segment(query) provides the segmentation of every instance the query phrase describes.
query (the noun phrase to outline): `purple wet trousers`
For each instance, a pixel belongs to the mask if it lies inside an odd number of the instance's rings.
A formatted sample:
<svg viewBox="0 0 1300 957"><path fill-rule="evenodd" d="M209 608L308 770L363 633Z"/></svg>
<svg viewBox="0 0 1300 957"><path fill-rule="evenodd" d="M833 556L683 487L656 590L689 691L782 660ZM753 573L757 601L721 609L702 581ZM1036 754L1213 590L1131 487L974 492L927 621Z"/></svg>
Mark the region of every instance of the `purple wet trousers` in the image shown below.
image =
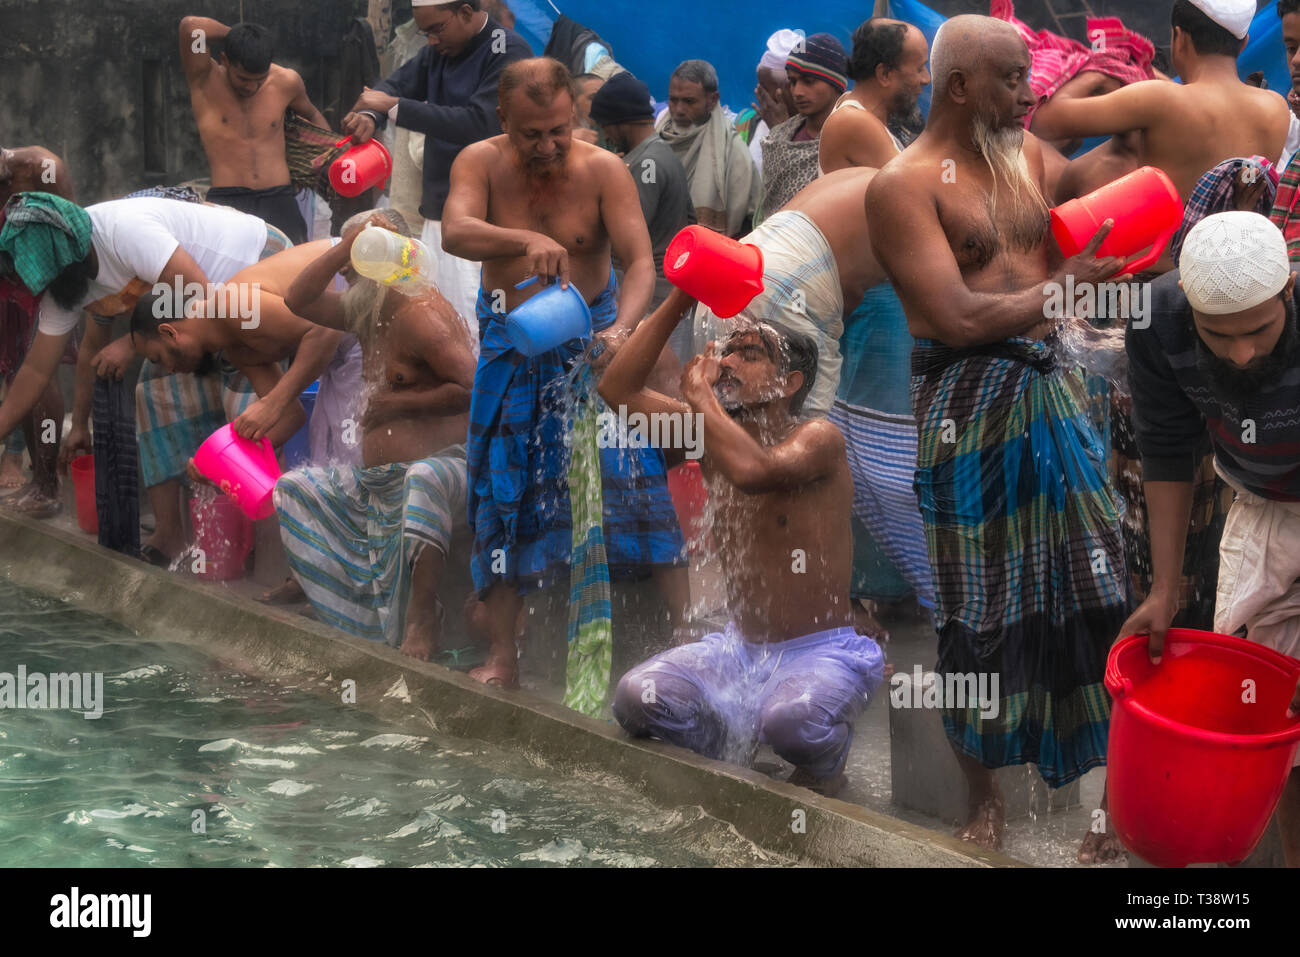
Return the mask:
<svg viewBox="0 0 1300 957"><path fill-rule="evenodd" d="M622 727L634 736L653 736L712 758L749 764L760 741L769 744L782 758L820 778L830 778L842 771L853 737L853 721L882 681L883 655L876 642L846 626L778 643L751 643L742 639L732 624L724 632L707 635L700 641L676 647L636 666L619 680L612 711Z"/></svg>

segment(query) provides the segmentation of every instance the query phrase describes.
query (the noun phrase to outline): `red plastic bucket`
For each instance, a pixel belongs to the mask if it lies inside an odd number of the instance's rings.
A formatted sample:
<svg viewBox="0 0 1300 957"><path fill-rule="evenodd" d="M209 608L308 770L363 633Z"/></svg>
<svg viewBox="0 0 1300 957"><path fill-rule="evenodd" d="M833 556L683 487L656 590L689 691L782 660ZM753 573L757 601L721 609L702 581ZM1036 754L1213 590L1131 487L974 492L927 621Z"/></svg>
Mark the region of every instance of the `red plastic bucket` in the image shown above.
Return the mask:
<svg viewBox="0 0 1300 957"><path fill-rule="evenodd" d="M196 572L197 576L208 580L223 581L241 577L245 562L253 544L253 524L227 496L219 494L208 502L196 496L190 499L189 507L194 534L194 548L199 551L192 553L192 561L202 558L201 570Z"/></svg>
<svg viewBox="0 0 1300 957"><path fill-rule="evenodd" d="M699 225L691 225L681 230L671 242L665 254L664 271L668 280L704 304L719 318L729 318L739 314L763 289L763 254L757 246L744 244Z"/></svg>
<svg viewBox="0 0 1300 957"><path fill-rule="evenodd" d="M73 481L75 496L75 506L78 525L85 533L97 535L98 528L95 486L94 457L90 453L73 459L69 465L69 471Z"/></svg>
<svg viewBox="0 0 1300 957"><path fill-rule="evenodd" d="M1109 732L1107 775L1110 826L1126 847L1151 864L1170 867L1199 863L1235 863L1245 859L1258 843L1280 798L1300 739L1300 718L1288 719L1285 714L1300 674L1300 662L1255 642L1208 632L1170 628L1159 666L1149 663L1146 636L1129 636L1114 645L1108 659L1104 682L1114 699Z"/></svg>
<svg viewBox="0 0 1300 957"><path fill-rule="evenodd" d="M699 462L687 461L668 470L667 475L668 489L684 535L689 543L699 543L704 529L704 514L709 499Z"/></svg>
<svg viewBox="0 0 1300 957"><path fill-rule="evenodd" d="M379 140L372 138L365 143L353 146L331 163L328 174L331 186L341 195L349 198L358 196L374 186L381 186L389 177L393 168L391 155ZM347 137L334 145L341 146L352 137Z"/></svg>
<svg viewBox="0 0 1300 957"><path fill-rule="evenodd" d="M1079 254L1107 218L1114 220L1113 228L1099 248L1098 255L1128 258L1150 247L1146 254L1126 265L1118 275L1135 273L1146 269L1157 261L1182 222L1184 211L1183 202L1171 180L1162 170L1147 165L1084 196L1068 202L1051 210L1052 233L1066 258Z"/></svg>

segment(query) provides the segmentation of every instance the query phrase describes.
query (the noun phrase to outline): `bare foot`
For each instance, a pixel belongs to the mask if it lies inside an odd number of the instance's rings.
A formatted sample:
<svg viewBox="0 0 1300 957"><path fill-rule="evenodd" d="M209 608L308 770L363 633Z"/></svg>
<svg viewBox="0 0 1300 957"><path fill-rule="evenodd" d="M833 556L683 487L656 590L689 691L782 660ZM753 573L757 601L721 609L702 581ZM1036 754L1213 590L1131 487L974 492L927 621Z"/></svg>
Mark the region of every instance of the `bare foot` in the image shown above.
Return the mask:
<svg viewBox="0 0 1300 957"><path fill-rule="evenodd" d="M843 788L847 782L845 775L841 772L830 778L818 778L804 768L796 768L786 782L793 785L806 788L827 797L835 797Z"/></svg>
<svg viewBox="0 0 1300 957"><path fill-rule="evenodd" d="M57 494L52 495L42 491L34 485L30 485L24 491L5 500L4 505L8 509L31 518L50 518L62 512L62 503Z"/></svg>
<svg viewBox="0 0 1300 957"><path fill-rule="evenodd" d="M1081 864L1109 863L1126 857L1126 850L1115 834L1089 832L1083 840L1078 851L1077 859Z"/></svg>
<svg viewBox="0 0 1300 957"><path fill-rule="evenodd" d="M490 658L486 664L469 672L469 677L483 684L503 688L509 690L518 690L517 663L503 661L496 659Z"/></svg>
<svg viewBox="0 0 1300 957"><path fill-rule="evenodd" d="M890 636L889 632L876 617L879 607L877 602L866 600L858 600L853 607L855 629L858 633L872 638L882 644L888 643Z"/></svg>
<svg viewBox="0 0 1300 957"><path fill-rule="evenodd" d="M280 605L297 603L306 600L305 592L294 578L289 577L282 584L265 592L256 599L260 602L272 605Z"/></svg>
<svg viewBox="0 0 1300 957"><path fill-rule="evenodd" d="M972 810L971 816L966 824L955 832L955 836L987 849L996 850L1001 848L1005 822L1005 811L1001 798L989 797L978 803Z"/></svg>
<svg viewBox="0 0 1300 957"><path fill-rule="evenodd" d="M424 661L431 661L437 651L442 635L444 612L440 601L435 598L433 613L415 614L414 610L408 606L408 619L405 626L403 640L400 650L402 654Z"/></svg>
<svg viewBox="0 0 1300 957"><path fill-rule="evenodd" d="M27 482L26 476L22 464L23 460L21 455L7 452L0 456L0 489L14 489L19 488Z"/></svg>

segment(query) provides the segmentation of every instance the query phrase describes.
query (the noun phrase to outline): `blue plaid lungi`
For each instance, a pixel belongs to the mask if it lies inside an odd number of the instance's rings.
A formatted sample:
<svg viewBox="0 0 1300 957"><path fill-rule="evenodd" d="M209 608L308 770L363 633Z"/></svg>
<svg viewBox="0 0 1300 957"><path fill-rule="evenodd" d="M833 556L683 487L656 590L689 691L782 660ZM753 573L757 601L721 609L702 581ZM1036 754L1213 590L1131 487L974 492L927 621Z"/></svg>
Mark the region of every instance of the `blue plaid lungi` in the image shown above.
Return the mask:
<svg viewBox="0 0 1300 957"><path fill-rule="evenodd" d="M1130 600L1120 526L1121 503L1108 481L1103 448L1087 417L1080 377L1057 366L1050 344L1028 339L1015 339L987 347L957 351L932 340L917 340L912 359L912 394L919 434L916 489L934 576L940 674L997 676L997 715L985 715L979 705L944 706L944 728L956 748L990 768L1033 762L1049 786L1060 787L1105 762L1110 704L1103 682L1107 654L1129 612Z"/></svg>
<svg viewBox="0 0 1300 957"><path fill-rule="evenodd" d="M504 317L492 310L488 294L481 289L477 304L481 348L471 401L468 458L469 484L468 519L475 536L471 565L475 588L483 595L496 581L505 581L525 593L567 577L573 543L568 481L569 451L565 441L577 401L603 401L594 393L576 395L570 374L574 364L583 360L589 339L576 339L530 360L514 349L506 335ZM660 449L600 449L604 534L609 571L614 580L649 576L653 565L678 565L686 563L684 543L666 483L666 466ZM590 305L594 332L610 327L617 316L616 284L612 268L607 286Z"/></svg>

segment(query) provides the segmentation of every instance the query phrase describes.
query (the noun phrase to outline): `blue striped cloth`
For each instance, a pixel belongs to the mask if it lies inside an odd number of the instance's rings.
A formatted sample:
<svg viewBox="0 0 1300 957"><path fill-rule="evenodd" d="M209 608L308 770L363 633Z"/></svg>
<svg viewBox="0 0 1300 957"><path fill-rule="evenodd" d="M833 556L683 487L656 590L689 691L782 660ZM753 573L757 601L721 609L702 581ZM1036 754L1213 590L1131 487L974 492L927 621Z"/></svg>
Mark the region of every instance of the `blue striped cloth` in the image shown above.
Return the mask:
<svg viewBox="0 0 1300 957"><path fill-rule="evenodd" d="M468 457L469 483L468 519L475 535L471 567L475 586L481 594L497 581L506 581L523 592L546 586L567 575L573 543L568 481L569 454L565 439L578 397L567 374L584 353L589 340L576 339L530 360L514 349L506 335L502 316L493 312L486 291L481 289L477 305L481 348L471 402ZM601 449L604 536L611 579L648 576L652 564L685 564L684 543L668 490L663 452L652 449ZM616 283L612 269L607 286L590 305L594 332L608 328L617 317ZM594 393L585 400L601 402Z"/></svg>
<svg viewBox="0 0 1300 957"><path fill-rule="evenodd" d="M402 642L413 567L422 548L432 546L448 555L455 515L463 509L467 483L463 445L454 445L418 461L363 467L345 465L295 470L282 475L273 491L281 537L290 568L313 606L319 620L358 637L399 647Z"/></svg>

